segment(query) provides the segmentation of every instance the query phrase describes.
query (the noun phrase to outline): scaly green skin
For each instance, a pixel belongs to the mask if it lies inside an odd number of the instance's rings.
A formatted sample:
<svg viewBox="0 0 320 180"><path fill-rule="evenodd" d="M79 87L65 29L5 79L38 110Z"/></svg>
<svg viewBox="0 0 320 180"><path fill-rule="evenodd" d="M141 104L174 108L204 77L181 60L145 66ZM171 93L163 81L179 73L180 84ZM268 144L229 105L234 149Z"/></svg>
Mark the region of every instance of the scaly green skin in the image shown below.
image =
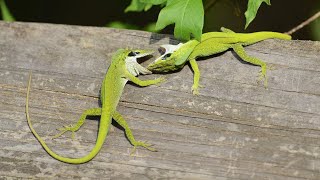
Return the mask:
<svg viewBox="0 0 320 180"><path fill-rule="evenodd" d="M29 95L31 80L31 73L30 71L26 102L26 114L29 126L32 132L42 146L52 157L65 163L78 164L88 162L97 155L101 148L105 140L111 123L113 119L124 128L126 135L130 142L134 147L134 151L137 146L141 146L147 148L148 150L155 151L150 145L140 141L136 141L127 123L123 118L120 113L115 110L119 102L124 87L128 80L140 86L147 86L160 83L164 81L164 78L160 78L153 80L149 80L143 81L136 77L135 76L139 74L150 74L151 72L141 66L136 62L136 58L143 57L151 54L151 51L139 50L135 50L135 51L120 49L115 54L112 59L112 62L103 81L101 89L101 98L102 108L94 108L85 110L76 124L66 126L60 129L61 132L53 137L55 138L60 136L67 131L72 131L72 137L74 137L74 132L78 130L83 124L87 116L101 116L98 135L95 146L88 155L80 158L69 158L60 156L52 151L41 138L34 129L30 120L28 107Z"/></svg>
<svg viewBox="0 0 320 180"><path fill-rule="evenodd" d="M198 90L199 86L200 72L196 60L199 57L203 57L223 52L229 49L233 49L238 56L245 61L252 64L261 66L261 70L260 79L264 79L264 84L267 88L267 67L266 63L259 59L251 56L247 55L243 47L243 46L247 46L266 39L274 38L288 40L292 39L290 35L274 32L265 32L243 33L236 33L229 29L221 27L221 32L212 32L206 33L201 36L201 43L195 40L191 40L183 44L173 45L165 45L161 46L167 51L146 68L155 73L159 73L176 71L183 68L183 66L189 61L194 74L194 83L192 87L192 91L195 95L199 93Z"/></svg>

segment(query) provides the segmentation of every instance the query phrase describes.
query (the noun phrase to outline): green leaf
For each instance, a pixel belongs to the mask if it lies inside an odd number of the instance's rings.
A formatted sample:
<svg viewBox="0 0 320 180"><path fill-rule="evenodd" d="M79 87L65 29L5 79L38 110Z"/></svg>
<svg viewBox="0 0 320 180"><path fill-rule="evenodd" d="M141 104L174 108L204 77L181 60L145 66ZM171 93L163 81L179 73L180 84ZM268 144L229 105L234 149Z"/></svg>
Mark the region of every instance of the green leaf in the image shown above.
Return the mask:
<svg viewBox="0 0 320 180"><path fill-rule="evenodd" d="M271 5L270 0L248 0L247 11L245 12L246 22L245 28L247 28L252 21L253 21L256 16L258 10L262 2L264 2L268 5Z"/></svg>
<svg viewBox="0 0 320 180"><path fill-rule="evenodd" d="M200 42L202 32L204 17L204 12L203 7L202 0L168 0L166 7L161 10L159 14L158 19L156 26L156 30L160 30L164 28L168 25L175 23L174 34L175 37L182 40L189 40L192 33L195 38Z"/></svg>
<svg viewBox="0 0 320 180"><path fill-rule="evenodd" d="M0 0L0 8L2 13L2 17L4 21L6 21L10 22L15 21L14 17L12 16L9 10L6 5L4 0Z"/></svg>
<svg viewBox="0 0 320 180"><path fill-rule="evenodd" d="M130 5L125 9L125 12L134 11L136 11L141 12L142 10L146 11L150 9L152 6L152 4L150 3L146 3L142 2L139 0L132 0Z"/></svg>

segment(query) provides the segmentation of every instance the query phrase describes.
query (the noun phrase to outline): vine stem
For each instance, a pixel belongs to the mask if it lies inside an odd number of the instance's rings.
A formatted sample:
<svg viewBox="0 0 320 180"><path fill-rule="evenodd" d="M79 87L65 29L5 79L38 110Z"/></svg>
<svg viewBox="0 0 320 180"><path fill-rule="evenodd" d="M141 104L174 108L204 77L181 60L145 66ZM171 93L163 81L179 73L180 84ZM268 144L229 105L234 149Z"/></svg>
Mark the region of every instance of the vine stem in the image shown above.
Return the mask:
<svg viewBox="0 0 320 180"><path fill-rule="evenodd" d="M290 31L286 32L285 33L290 35L302 28L310 23L320 17L320 11L318 12L308 19L292 29Z"/></svg>

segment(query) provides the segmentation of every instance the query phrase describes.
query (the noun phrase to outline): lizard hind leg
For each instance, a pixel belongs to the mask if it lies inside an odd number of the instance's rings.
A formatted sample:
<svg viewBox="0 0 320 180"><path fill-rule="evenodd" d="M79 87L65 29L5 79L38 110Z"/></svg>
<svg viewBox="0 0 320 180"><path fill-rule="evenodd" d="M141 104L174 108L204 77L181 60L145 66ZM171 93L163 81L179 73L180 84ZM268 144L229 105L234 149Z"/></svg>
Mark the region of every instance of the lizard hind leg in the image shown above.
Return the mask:
<svg viewBox="0 0 320 180"><path fill-rule="evenodd" d="M260 66L261 68L259 77L259 81L264 80L264 85L267 89L268 82L267 81L267 64L261 60L255 57L249 56L245 51L242 45L240 44L235 44L232 48L241 59L249 63Z"/></svg>
<svg viewBox="0 0 320 180"><path fill-rule="evenodd" d="M60 137L60 136L69 131L73 132L72 133L72 139L75 139L75 132L79 130L82 125L83 125L85 121L87 116L101 116L101 108L92 108L85 110L80 117L77 123L64 126L64 127L57 129L61 132L56 135L52 137L52 139Z"/></svg>
<svg viewBox="0 0 320 180"><path fill-rule="evenodd" d="M204 87L199 84L200 78L200 71L198 67L198 65L195 59L193 58L189 60L191 67L194 73L194 82L191 89L194 96L195 95L199 95L199 87Z"/></svg>
<svg viewBox="0 0 320 180"><path fill-rule="evenodd" d="M124 128L126 136L132 145L134 146L133 149L130 154L134 154L135 151L138 146L140 146L145 148L151 151L156 151L156 149L151 146L153 145L140 141L136 141L129 126L125 120L119 112L115 111L112 117L118 124Z"/></svg>
<svg viewBox="0 0 320 180"><path fill-rule="evenodd" d="M198 95L199 93L198 88L202 86L200 84L199 86L200 74L200 73L196 60L197 57L203 57L212 55L223 52L233 47L229 44L219 43L214 41L214 38L211 39L211 41L210 38L205 41L200 43L193 51L188 58L192 69L194 73L194 82L192 87L192 91L194 95Z"/></svg>

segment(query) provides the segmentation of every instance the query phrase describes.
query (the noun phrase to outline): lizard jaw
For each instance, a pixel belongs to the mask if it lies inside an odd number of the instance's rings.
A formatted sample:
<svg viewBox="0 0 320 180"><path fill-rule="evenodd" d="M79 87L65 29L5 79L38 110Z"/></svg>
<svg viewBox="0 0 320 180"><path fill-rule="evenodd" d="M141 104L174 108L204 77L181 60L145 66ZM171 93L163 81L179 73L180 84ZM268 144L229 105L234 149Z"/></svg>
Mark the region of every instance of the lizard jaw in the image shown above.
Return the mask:
<svg viewBox="0 0 320 180"><path fill-rule="evenodd" d="M153 54L153 51L145 51L145 52L135 55L137 56L131 57L127 57L125 61L126 65L126 69L130 72L129 73L135 76L139 75L140 74L144 74L142 75L148 74L152 74L152 72L147 69L139 64L137 61L138 58L146 57L147 56Z"/></svg>
<svg viewBox="0 0 320 180"><path fill-rule="evenodd" d="M183 45L183 43L178 43L180 44L174 45L167 44L161 45L160 46L159 50L162 55L155 60L154 62L156 62L160 60L164 60L162 59L169 54L172 54L173 53Z"/></svg>

